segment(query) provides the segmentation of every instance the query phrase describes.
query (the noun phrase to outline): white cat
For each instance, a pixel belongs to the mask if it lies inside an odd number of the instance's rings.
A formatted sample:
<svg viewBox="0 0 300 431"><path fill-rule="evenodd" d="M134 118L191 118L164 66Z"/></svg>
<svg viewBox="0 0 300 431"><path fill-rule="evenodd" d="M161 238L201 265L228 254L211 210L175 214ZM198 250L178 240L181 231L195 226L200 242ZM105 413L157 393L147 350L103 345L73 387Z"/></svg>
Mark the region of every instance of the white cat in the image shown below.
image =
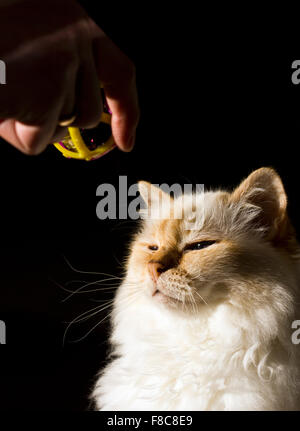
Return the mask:
<svg viewBox="0 0 300 431"><path fill-rule="evenodd" d="M197 196L196 206L192 195L174 199L149 183L139 182L139 190L150 208L155 208L162 201L162 218L144 220L132 244L127 264L127 274L116 295L113 309L111 342L112 350L110 361L98 377L92 396L99 410L290 410L299 408L300 372L300 346L291 343L292 322L300 316L300 309L296 310L300 283L300 249L286 212L287 198L281 181L275 170L263 168L254 172L232 193L221 191L204 193ZM164 207L171 208L171 215L164 216ZM183 211L183 217L177 219L173 216L178 211Z"/></svg>

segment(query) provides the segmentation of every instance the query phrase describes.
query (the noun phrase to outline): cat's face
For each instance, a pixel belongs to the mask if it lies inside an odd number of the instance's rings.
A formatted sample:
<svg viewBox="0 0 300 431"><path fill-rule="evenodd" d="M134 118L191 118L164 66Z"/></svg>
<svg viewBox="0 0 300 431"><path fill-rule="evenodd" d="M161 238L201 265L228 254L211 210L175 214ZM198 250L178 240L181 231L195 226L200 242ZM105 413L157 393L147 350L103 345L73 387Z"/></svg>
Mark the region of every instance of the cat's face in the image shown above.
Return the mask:
<svg viewBox="0 0 300 431"><path fill-rule="evenodd" d="M135 285L139 287L141 295L146 295L153 301L174 310L186 313L196 313L204 307L208 307L225 302L242 307L252 306L259 307L262 300L272 299L272 286L289 276L289 259L298 247L286 214L286 198L280 178L273 170L264 168L253 173L232 193L219 191L203 193L196 198L190 195L174 199L148 183L140 182L140 191L148 206L148 210L152 206L154 217L144 221L142 229L134 241L128 265L128 276ZM159 202L161 203L159 217L157 211Z"/></svg>

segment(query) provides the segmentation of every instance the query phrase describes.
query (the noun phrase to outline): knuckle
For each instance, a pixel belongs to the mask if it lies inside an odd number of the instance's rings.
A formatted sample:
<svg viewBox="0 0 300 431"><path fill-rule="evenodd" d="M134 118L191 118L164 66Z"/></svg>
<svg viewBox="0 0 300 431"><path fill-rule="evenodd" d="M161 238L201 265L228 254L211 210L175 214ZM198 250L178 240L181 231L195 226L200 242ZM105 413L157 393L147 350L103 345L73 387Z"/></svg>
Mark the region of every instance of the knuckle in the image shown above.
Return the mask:
<svg viewBox="0 0 300 431"><path fill-rule="evenodd" d="M76 126L79 127L83 127L90 128L95 127L99 124L102 112L101 108L96 108L94 109L89 112L85 111L81 116L80 114L76 122Z"/></svg>
<svg viewBox="0 0 300 431"><path fill-rule="evenodd" d="M78 55L75 49L62 49L57 52L55 58L56 56L56 64L65 68L69 68L71 69L79 63Z"/></svg>
<svg viewBox="0 0 300 431"><path fill-rule="evenodd" d="M57 54L56 59L56 63L57 74L53 75L53 79L55 87L59 89L60 92L65 90L66 85L73 81L73 77L79 67L79 59L77 53L71 50L67 50L61 52Z"/></svg>

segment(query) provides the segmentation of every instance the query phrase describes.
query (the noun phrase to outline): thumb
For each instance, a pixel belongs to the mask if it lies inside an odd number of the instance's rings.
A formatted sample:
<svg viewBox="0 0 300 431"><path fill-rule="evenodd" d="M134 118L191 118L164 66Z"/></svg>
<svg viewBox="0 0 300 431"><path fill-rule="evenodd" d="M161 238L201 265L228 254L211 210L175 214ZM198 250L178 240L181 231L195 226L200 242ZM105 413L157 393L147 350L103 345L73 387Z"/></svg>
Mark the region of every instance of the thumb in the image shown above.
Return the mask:
<svg viewBox="0 0 300 431"><path fill-rule="evenodd" d="M36 155L42 152L52 140L56 127L57 122L50 119L44 125L27 125L13 119L8 119L0 123L0 136L8 142L24 153L30 155Z"/></svg>

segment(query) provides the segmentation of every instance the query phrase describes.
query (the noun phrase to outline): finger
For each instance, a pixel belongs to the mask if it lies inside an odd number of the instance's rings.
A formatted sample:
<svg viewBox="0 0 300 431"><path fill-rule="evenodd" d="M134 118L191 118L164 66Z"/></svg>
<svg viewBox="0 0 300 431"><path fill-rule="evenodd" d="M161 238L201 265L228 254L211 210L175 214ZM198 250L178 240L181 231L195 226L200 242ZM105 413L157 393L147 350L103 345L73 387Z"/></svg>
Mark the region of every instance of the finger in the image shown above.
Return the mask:
<svg viewBox="0 0 300 431"><path fill-rule="evenodd" d="M90 54L83 62L77 77L76 105L75 112L77 116L72 126L86 128L91 128L95 127L99 124L102 112L103 112L103 105L101 95L101 91L100 82L96 70L94 59L91 51Z"/></svg>
<svg viewBox="0 0 300 431"><path fill-rule="evenodd" d="M51 143L55 143L60 141L65 138L68 134L68 128L66 127L57 126L55 131L51 139Z"/></svg>
<svg viewBox="0 0 300 431"><path fill-rule="evenodd" d="M73 67L68 69L65 77L64 88L64 100L59 117L59 123L74 116L76 108L76 90L78 73L79 67Z"/></svg>
<svg viewBox="0 0 300 431"><path fill-rule="evenodd" d="M135 67L125 54L123 54L117 46L103 34L94 41L94 50L95 60L99 78L103 86L107 102L112 112L112 131L115 142L123 151L130 151L134 143L134 138L136 129L139 119L139 109L135 75Z"/></svg>

